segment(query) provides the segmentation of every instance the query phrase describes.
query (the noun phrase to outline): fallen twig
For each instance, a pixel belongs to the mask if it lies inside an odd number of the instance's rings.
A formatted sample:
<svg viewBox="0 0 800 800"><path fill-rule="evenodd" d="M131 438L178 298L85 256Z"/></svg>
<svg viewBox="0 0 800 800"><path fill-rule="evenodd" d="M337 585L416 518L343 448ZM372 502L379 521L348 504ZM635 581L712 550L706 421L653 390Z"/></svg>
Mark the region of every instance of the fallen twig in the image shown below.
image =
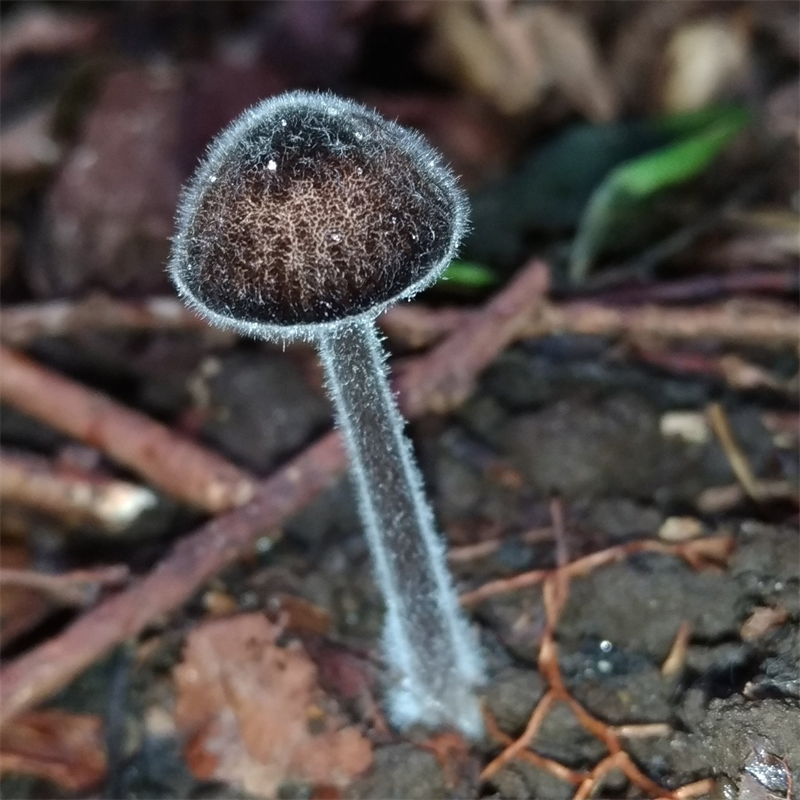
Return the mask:
<svg viewBox="0 0 800 800"><path fill-rule="evenodd" d="M686 307L652 304L655 300L672 301L666 285L663 296L653 296L647 305L629 306L627 296L619 298L620 305L612 305L605 298L548 302L533 311L519 328L514 338L538 337L560 333L570 333L684 341L711 339L734 345L758 345L771 348L795 348L800 340L800 323L795 310L780 302L763 300L756 303L736 298L722 302ZM21 347L43 336L67 335L88 330L146 331L151 330L198 330L211 333L213 329L189 311L175 297L155 297L139 303L97 296L81 301L58 301L5 307L0 322L0 341ZM449 307L433 309L417 304L401 304L393 307L379 318L379 325L390 338L416 349L431 345L458 329L479 312ZM229 338L232 334L213 334Z"/></svg>
<svg viewBox="0 0 800 800"><path fill-rule="evenodd" d="M761 498L757 479L746 456L737 443L727 416L722 406L718 403L712 403L707 410L707 417L728 459L732 470L749 496L755 501L759 501Z"/></svg>
<svg viewBox="0 0 800 800"><path fill-rule="evenodd" d="M448 560L452 563L463 563L486 557L496 552L507 543L514 542L529 544L536 544L553 539L553 531L551 527L542 527L529 530L517 536L489 539L472 544L449 547L447 554Z"/></svg>
<svg viewBox="0 0 800 800"><path fill-rule="evenodd" d="M305 506L345 470L345 457L338 433L332 432L317 441L270 478L257 484L254 496L247 504L216 518L182 539L157 567L123 591L109 598L82 616L57 635L13 661L0 672L0 722L4 723L61 688L115 645L138 634L148 625L182 605L204 582L230 564L249 552L258 536L275 536L276 529L290 516ZM507 323L508 298L505 291L485 306L469 328L455 333L442 347L447 346L452 358L443 360L438 349L423 357L422 361L433 359L445 373L455 370L462 386L466 376L459 362L464 357L476 372L486 367L495 354L482 335L483 329L498 331L497 316ZM421 369L414 373L436 391L442 384L430 381L429 370ZM417 415L425 410L424 396L419 393L411 408ZM408 378L400 389L406 392L416 388ZM477 346L486 361L482 362L470 352ZM531 268L538 272L539 264Z"/></svg>
<svg viewBox="0 0 800 800"><path fill-rule="evenodd" d="M0 499L6 502L17 504L58 517L69 524L92 524L112 533L118 533L133 524L143 513L157 504L159 498L148 488L92 472L54 463L45 458L28 454L11 454L4 452L0 456Z"/></svg>
<svg viewBox="0 0 800 800"><path fill-rule="evenodd" d="M481 312L468 321L457 335L447 340L426 358L417 360L404 369L397 382L402 410L409 415L417 415L425 411L445 413L459 406L473 390L477 379L485 367L512 342L517 339L526 322L542 305L549 286L549 276L546 264L534 260L513 279L493 300L491 318Z"/></svg>
<svg viewBox="0 0 800 800"><path fill-rule="evenodd" d="M271 478L259 484L255 495L248 504L218 517L182 539L152 571L86 613L57 635L21 656L0 671L0 719L2 723L36 704L61 688L115 645L137 635L147 626L180 606L208 579L252 549L253 543L261 534L275 537L275 530L287 517L301 509L327 486L345 468L345 458L337 433L330 433L302 453Z"/></svg>
<svg viewBox="0 0 800 800"><path fill-rule="evenodd" d="M723 381L735 390L749 390L761 388L789 394L796 393L796 379L780 379L761 366L749 362L734 353L721 356L711 356L699 353L676 352L662 349L637 348L633 354L636 360L676 373L715 378Z"/></svg>
<svg viewBox="0 0 800 800"><path fill-rule="evenodd" d="M698 510L705 515L713 515L727 512L744 502L751 496L740 483L721 486L714 486L704 489L696 499L695 504ZM781 502L790 503L796 506L800 503L797 487L791 481L783 480L756 480L755 485L758 499L760 503Z"/></svg>
<svg viewBox="0 0 800 800"><path fill-rule="evenodd" d="M597 289L589 293L593 299L608 305L628 304L696 302L712 300L726 295L745 294L765 294L796 297L798 289L798 277L795 270L779 270L771 269L705 274L674 280Z"/></svg>
<svg viewBox="0 0 800 800"><path fill-rule="evenodd" d="M672 727L666 723L644 723L642 724L628 724L609 726L611 731L616 737L631 739L639 739L665 736L672 732Z"/></svg>
<svg viewBox="0 0 800 800"><path fill-rule="evenodd" d="M800 321L794 311L788 311L785 305L761 303L755 308L734 299L725 303L685 308L652 306L613 308L583 301L546 307L540 319L534 319L522 335L536 336L561 332L609 336L648 337L679 340L713 339L732 344L759 345L766 347L796 347L800 336Z"/></svg>
<svg viewBox="0 0 800 800"><path fill-rule="evenodd" d="M0 399L35 418L101 451L117 462L133 470L172 497L212 512L220 512L248 501L253 496L254 482L249 475L217 454L99 392L95 391L39 365L22 355L0 346L0 369L3 379L0 385Z"/></svg>
<svg viewBox="0 0 800 800"><path fill-rule="evenodd" d="M636 553L647 552L676 556L682 558L694 568L725 564L733 548L733 538L727 534L676 543L667 543L654 540L635 541L616 546L582 557L563 566L560 570L570 578L583 576L595 569L624 559ZM462 594L460 598L462 605L469 606L482 602L491 597L512 592L541 583L558 572L558 569L538 569L507 578L490 581L474 590Z"/></svg>
<svg viewBox="0 0 800 800"><path fill-rule="evenodd" d="M60 604L70 606L85 606L94 603L102 587L115 587L125 583L130 575L128 568L122 564L104 567L71 571L67 573L57 574L44 573L26 569L0 568L0 585L13 586L41 591Z"/></svg>
<svg viewBox="0 0 800 800"><path fill-rule="evenodd" d="M22 304L5 307L0 322L0 340L9 345L24 346L39 338L51 336L63 336L90 331L128 331L132 332L182 330L218 331L218 336L231 340L235 338L234 334L213 328L191 311L176 297L155 297L139 302L119 300L106 295L92 295L85 299L76 301L58 300L45 303Z"/></svg>
<svg viewBox="0 0 800 800"><path fill-rule="evenodd" d="M729 344L773 348L796 348L800 337L800 322L795 312L784 304L764 302L751 305L737 300L685 308L652 305L632 307L613 307L590 301L583 300L558 303L548 302L519 329L517 339L534 338L558 334L579 334L649 340L654 339L685 341L709 339ZM473 312L450 309L431 309L420 306L397 307L383 317L381 324L386 334L414 346L423 346L445 335Z"/></svg>

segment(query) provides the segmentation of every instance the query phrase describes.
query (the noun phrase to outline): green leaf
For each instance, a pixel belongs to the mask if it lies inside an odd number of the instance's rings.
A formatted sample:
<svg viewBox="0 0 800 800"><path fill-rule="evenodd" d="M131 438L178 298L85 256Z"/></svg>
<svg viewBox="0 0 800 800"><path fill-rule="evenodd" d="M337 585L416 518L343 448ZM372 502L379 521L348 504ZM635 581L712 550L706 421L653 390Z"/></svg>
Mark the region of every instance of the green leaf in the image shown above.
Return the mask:
<svg viewBox="0 0 800 800"><path fill-rule="evenodd" d="M668 145L622 163L612 170L592 195L582 216L572 248L569 274L572 282L576 284L586 277L609 229L625 210L643 203L658 192L685 182L701 174L713 160L749 121L749 112L740 108L701 111L664 120L660 123L664 130L684 133L683 137Z"/></svg>
<svg viewBox="0 0 800 800"><path fill-rule="evenodd" d="M479 263L456 260L452 262L443 274L441 280L451 282L459 286L476 289L487 288L495 285L499 282L496 274L489 268Z"/></svg>

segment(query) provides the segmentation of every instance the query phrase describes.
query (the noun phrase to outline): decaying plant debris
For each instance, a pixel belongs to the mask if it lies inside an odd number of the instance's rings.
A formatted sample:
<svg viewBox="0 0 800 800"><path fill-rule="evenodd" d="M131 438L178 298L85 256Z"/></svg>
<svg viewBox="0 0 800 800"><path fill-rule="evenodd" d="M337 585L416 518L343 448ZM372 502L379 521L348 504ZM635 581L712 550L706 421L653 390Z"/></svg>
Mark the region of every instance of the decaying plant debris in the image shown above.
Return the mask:
<svg viewBox="0 0 800 800"><path fill-rule="evenodd" d="M798 170L800 146L798 11L792 2L603 2L228 3L3 6L1 19L0 252L0 500L0 790L4 797L312 797L795 798L800 780L800 554L798 538ZM249 104L291 88L330 88L422 132L454 167L471 195L472 231L446 280L378 320L391 353L394 384L447 545L460 600L486 655L488 681L481 694L486 736L479 742L419 728L399 734L385 717L385 667L378 647L383 610L345 475L345 455L324 397L322 372L310 347L257 345L207 327L172 296L164 270L179 191L212 136Z"/></svg>

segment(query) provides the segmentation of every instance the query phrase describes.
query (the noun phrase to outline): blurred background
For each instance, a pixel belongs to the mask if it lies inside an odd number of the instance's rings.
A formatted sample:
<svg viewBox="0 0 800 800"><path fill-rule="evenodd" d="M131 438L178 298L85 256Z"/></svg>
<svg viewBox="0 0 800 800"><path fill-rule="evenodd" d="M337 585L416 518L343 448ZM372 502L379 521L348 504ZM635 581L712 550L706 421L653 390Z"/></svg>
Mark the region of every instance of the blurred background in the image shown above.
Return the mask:
<svg viewBox="0 0 800 800"><path fill-rule="evenodd" d="M474 228L462 255L487 268L483 278L501 280L532 252L551 258L556 280L582 284L681 230L685 235L666 252L645 259L635 277L786 265L792 261L791 211L797 176L797 20L792 2L379 3L359 2L171 3L3 4L3 294L6 302L32 298L76 297L94 290L141 295L168 291L163 269L178 191L213 135L242 110L265 96L296 87L327 89L354 96L423 133L446 155L472 194ZM616 188L589 220L588 202L622 164L630 171L615 174ZM637 160L660 152L659 166L639 165ZM775 213L765 218L743 212L768 207Z"/></svg>

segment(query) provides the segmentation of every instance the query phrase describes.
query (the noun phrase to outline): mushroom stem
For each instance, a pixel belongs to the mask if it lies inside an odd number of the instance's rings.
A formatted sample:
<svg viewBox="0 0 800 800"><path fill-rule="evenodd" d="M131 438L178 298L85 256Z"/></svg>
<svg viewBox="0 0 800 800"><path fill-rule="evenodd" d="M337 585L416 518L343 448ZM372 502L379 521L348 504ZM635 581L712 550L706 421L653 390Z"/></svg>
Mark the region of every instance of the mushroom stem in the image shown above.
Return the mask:
<svg viewBox="0 0 800 800"><path fill-rule="evenodd" d="M435 527L409 441L403 434L404 423L387 382L385 356L372 320L342 323L320 336L319 346L338 420L351 458L351 475L356 491L377 577L387 605L383 647L394 676L389 702L394 723L401 727L416 723L453 726L472 738L480 735L482 728L480 708L473 688L482 681L482 665L477 644L463 616L446 566L445 549Z"/></svg>

